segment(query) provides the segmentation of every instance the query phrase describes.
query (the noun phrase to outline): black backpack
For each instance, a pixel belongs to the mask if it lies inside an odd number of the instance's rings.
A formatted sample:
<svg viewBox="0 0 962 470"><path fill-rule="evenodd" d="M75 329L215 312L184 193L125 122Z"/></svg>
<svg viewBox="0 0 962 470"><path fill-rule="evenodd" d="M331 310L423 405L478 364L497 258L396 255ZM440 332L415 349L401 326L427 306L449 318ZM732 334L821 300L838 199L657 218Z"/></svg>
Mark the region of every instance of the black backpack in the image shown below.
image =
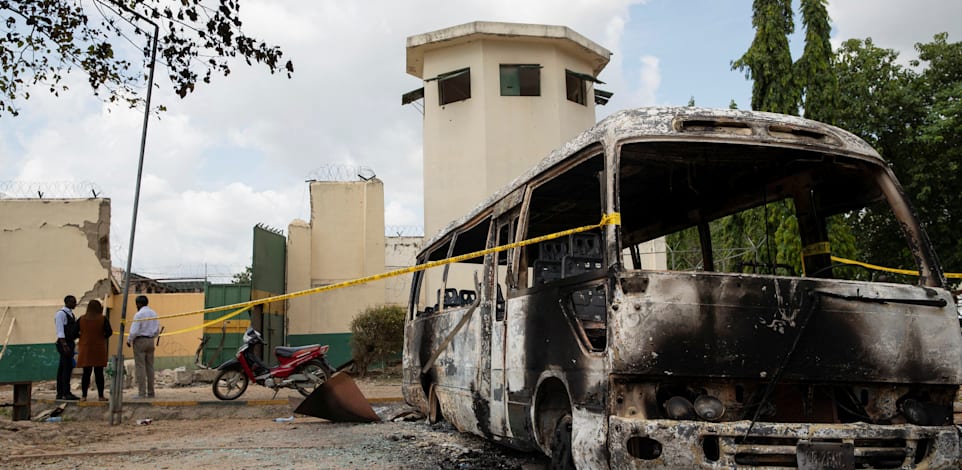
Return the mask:
<svg viewBox="0 0 962 470"><path fill-rule="evenodd" d="M69 314L64 310L66 318L66 322L64 326L64 333L66 341L76 341L79 337L79 324L75 318L75 317Z"/></svg>

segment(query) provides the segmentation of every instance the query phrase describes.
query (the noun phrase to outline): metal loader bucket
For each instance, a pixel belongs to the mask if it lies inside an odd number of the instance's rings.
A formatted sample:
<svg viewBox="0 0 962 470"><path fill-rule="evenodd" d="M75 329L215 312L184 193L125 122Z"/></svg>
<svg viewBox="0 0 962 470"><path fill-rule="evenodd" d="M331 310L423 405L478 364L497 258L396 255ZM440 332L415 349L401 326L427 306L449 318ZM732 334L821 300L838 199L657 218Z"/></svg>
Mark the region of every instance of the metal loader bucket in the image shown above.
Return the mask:
<svg viewBox="0 0 962 470"><path fill-rule="evenodd" d="M336 373L326 382L312 392L294 411L297 413L325 419L336 422L377 422L381 421L359 389L348 374L342 371Z"/></svg>

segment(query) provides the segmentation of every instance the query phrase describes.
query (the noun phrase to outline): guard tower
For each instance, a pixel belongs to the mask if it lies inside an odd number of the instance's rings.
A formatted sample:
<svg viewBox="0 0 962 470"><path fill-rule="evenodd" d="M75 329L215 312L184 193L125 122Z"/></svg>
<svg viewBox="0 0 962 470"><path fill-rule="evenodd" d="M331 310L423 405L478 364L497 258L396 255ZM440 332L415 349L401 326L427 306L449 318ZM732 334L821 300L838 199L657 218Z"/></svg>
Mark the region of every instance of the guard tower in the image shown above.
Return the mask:
<svg viewBox="0 0 962 470"><path fill-rule="evenodd" d="M473 22L407 38L407 73L422 79L425 86L404 95L402 105L423 99L423 159L425 235L429 238L451 221L461 216L574 136L595 124L595 105L606 103L611 94L595 88L600 82L596 77L609 61L611 52L565 26L483 22Z"/></svg>

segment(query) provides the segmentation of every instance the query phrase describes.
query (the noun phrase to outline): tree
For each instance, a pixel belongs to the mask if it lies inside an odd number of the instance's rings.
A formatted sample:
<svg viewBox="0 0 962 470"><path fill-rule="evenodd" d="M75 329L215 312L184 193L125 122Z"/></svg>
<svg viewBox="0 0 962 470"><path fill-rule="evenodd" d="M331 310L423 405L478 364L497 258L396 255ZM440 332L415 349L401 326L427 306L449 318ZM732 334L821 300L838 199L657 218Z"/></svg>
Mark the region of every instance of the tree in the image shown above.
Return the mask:
<svg viewBox="0 0 962 470"><path fill-rule="evenodd" d="M793 67L788 38L794 30L793 12L790 0L754 0L752 22L756 34L748 50L742 57L732 63L732 68L745 72L747 78L753 80L753 87L751 105L752 109L794 115L798 113L800 91L793 77ZM776 202L719 220L721 248L730 250L747 246L751 249L744 252L741 261L764 264L773 272L775 263L785 264L792 254L800 250L795 247L800 241L790 240L788 235L791 223L797 224L787 202ZM782 235L773 240L774 234Z"/></svg>
<svg viewBox="0 0 962 470"><path fill-rule="evenodd" d="M232 284L251 284L252 280L252 267L248 266L243 271L239 273L235 273L232 277Z"/></svg>
<svg viewBox="0 0 962 470"><path fill-rule="evenodd" d="M934 35L933 42L915 45L920 57L911 64L923 71L918 73L898 65L896 51L876 47L870 39L845 41L838 51L834 68L839 81L838 124L872 144L889 164L902 184L947 271L956 272L962 270L962 239L957 232L962 220L962 177L959 170L962 163L962 43L949 43L946 33ZM852 220L866 260L878 264L904 268L915 268L915 261L909 252L899 226L887 208L875 207L857 214Z"/></svg>
<svg viewBox="0 0 962 470"><path fill-rule="evenodd" d="M183 99L194 90L198 82L209 83L216 72L225 76L231 72L232 58L242 58L249 66L254 62L262 64L272 73L284 71L289 78L294 70L291 61L283 62L281 49L243 34L240 16L240 0L89 0L0 0L0 14L3 28L0 32L0 114L18 115L18 101L29 100L31 87L42 86L55 95L68 89L62 82L66 73L78 69L86 74L93 93L109 102L124 102L133 107L140 103L138 88L143 72L122 52L130 43L143 50L144 56L149 57L152 28L137 18L133 11L159 24L158 61L166 70L176 94Z"/></svg>
<svg viewBox="0 0 962 470"><path fill-rule="evenodd" d="M806 32L804 53L793 65L787 39L794 29L792 17L791 0L756 0L753 4L753 25L756 30L756 35L748 51L738 60L732 63L732 67L746 72L746 77L753 80L752 109L798 115L798 105L803 104L806 117L826 122L834 121L838 84L833 71L833 55L830 42L830 23L825 0L801 0L801 11ZM801 248L797 220L792 201L779 201L718 221L722 239L729 249L747 245L751 249L742 255L742 261L790 267L796 273L802 273ZM828 223L829 239L839 245L833 245L833 252L838 255L856 256L854 237L846 218L837 218ZM762 239L764 244L762 251L757 244Z"/></svg>
<svg viewBox="0 0 962 470"><path fill-rule="evenodd" d="M892 159L905 152L902 148L907 142L913 128L918 126L921 116L921 105L916 94L912 92L911 85L915 78L913 73L897 64L898 53L890 49L883 49L875 46L871 39L862 40L856 39L845 40L837 52L833 68L839 85L838 104L836 111L837 124L864 139L894 165L902 164Z"/></svg>
<svg viewBox="0 0 962 470"><path fill-rule="evenodd" d="M917 97L911 90L914 74L897 64L898 52L875 46L871 39L851 39L842 43L836 54L834 69L839 83L838 107L836 111L836 124L854 133L873 146L890 165L904 184L903 172L911 162L902 157L915 151L907 147L913 128L917 127L921 118L921 107ZM914 266L914 261L905 243L897 222L884 204L878 204L848 218L859 237L860 257L866 261L887 266L908 268Z"/></svg>
<svg viewBox="0 0 962 470"><path fill-rule="evenodd" d="M383 305L368 308L352 320L350 327L352 334L351 342L352 346L352 355L359 374L363 377L372 363L387 360L401 353L403 346L405 311L404 307L393 305Z"/></svg>
<svg viewBox="0 0 962 470"><path fill-rule="evenodd" d="M962 237L958 231L962 223L962 137L962 42L949 43L947 33L936 34L932 42L915 45L919 53L919 61L912 61L915 67L927 62L914 88L919 91L919 100L923 106L923 115L916 134L909 140L912 147L923 149L911 160L914 165L906 166L906 185L915 199L920 218L948 270L956 272L962 271Z"/></svg>
<svg viewBox="0 0 962 470"><path fill-rule="evenodd" d="M805 44L803 54L794 64L793 71L802 95L801 103L806 118L833 124L838 90L838 83L832 68L834 58L830 40L831 29L826 6L827 0L801 0L800 4L805 32Z"/></svg>
<svg viewBox="0 0 962 470"><path fill-rule="evenodd" d="M754 0L752 24L757 33L747 52L740 58L732 62L732 68L745 72L747 78L753 80L753 87L751 109L766 111L797 115L800 93L793 79L791 54L789 48L788 35L794 31L793 13L790 0Z"/></svg>

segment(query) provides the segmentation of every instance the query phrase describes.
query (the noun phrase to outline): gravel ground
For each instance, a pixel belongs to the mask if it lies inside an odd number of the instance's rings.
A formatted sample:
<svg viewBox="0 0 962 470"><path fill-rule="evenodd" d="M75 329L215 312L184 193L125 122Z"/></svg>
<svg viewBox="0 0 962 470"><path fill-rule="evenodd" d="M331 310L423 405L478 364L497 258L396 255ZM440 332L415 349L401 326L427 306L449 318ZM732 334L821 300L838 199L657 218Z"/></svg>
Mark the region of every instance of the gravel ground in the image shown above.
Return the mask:
<svg viewBox="0 0 962 470"><path fill-rule="evenodd" d="M459 433L448 424L429 425L425 421L366 424L333 423L318 419L298 417L291 423L278 423L268 419L224 419L156 421L149 425L126 424L115 426L99 422L72 422L50 423L0 421L0 436L4 449L0 462L1 467L30 469L47 468L128 468L132 465L165 469L215 466L237 469L288 468L362 469L485 469L546 468L546 458L533 454L516 452L469 435Z"/></svg>
<svg viewBox="0 0 962 470"><path fill-rule="evenodd" d="M269 418L154 419L149 425L140 425L133 420L114 426L102 421L12 422L7 408L0 408L0 468L76 468L129 469L131 465L167 469L187 468L200 466L239 469L285 468L364 469L539 469L547 467L547 459L539 454L517 452L471 435L460 433L447 423L431 425L423 421L358 424L336 423L316 418L297 415L292 422L276 422ZM189 387L162 387L157 390L158 399L166 400L213 400L209 384L199 383ZM357 380L358 387L370 398L400 396L400 383L393 377ZM388 402L373 407L382 418L389 418L408 408L401 402ZM252 386L241 399L269 398L272 392L264 387ZM34 398L45 398L52 383L38 383L34 388ZM11 387L0 387L0 403L12 400ZM277 398L287 397L287 391L282 391Z"/></svg>

